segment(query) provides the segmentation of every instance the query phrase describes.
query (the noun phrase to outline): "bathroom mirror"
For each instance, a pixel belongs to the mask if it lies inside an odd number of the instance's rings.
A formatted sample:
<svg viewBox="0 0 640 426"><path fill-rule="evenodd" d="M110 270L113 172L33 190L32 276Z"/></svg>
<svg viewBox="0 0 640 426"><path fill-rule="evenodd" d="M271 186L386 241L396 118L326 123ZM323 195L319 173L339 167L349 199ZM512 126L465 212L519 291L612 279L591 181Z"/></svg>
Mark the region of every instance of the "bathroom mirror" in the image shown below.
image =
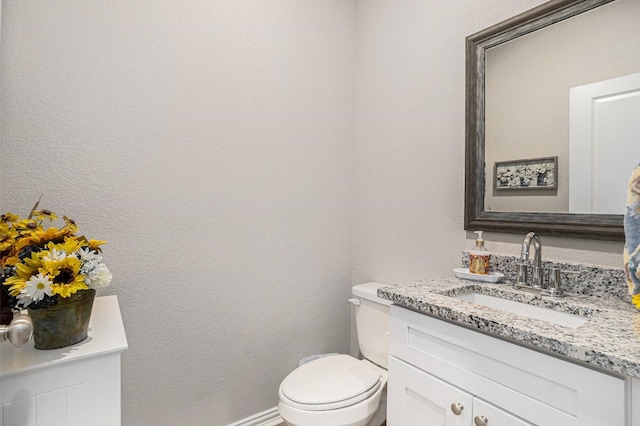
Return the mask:
<svg viewBox="0 0 640 426"><path fill-rule="evenodd" d="M493 160L487 161L487 153L494 138L485 141L487 130L501 126L501 120L513 121L530 119L532 126L549 127L549 120L527 114L524 109L512 108L510 117L487 115L487 100L494 96L494 92L487 92L487 81L496 81L487 72L487 59L494 50L519 45L522 41L545 31L557 31L562 25L569 26L577 19L584 19L594 13L609 10L614 3L627 4L637 8L637 0L553 0L470 36L466 40L466 114L465 179L465 229L515 233L534 231L542 235L617 241L624 241L623 210L618 214L573 213L562 211L540 211L537 207L536 199L557 197L559 192L567 190L567 158L557 157L562 167L552 186L539 191L532 191L528 188L515 188L497 192L495 186L494 166L504 164ZM484 200L487 194L492 196L496 194L508 203L518 198L533 201L529 208L516 208L516 203L512 202L512 208L495 209ZM524 150L521 156L517 150L509 153L509 159L515 163L533 157ZM548 90L555 85L551 82L540 87L540 83L531 84L534 92ZM557 78L557 71L549 68L543 77L550 79ZM567 120L559 124L568 135L569 124ZM511 143L515 148L520 140L527 139L518 135ZM628 40L629 46L638 46L640 40ZM509 81L523 77L520 75L509 75ZM552 153L538 157L552 157L559 154ZM590 58L593 63L598 63L598 58ZM585 41L577 34L579 42ZM526 82L517 83L526 86Z"/></svg>

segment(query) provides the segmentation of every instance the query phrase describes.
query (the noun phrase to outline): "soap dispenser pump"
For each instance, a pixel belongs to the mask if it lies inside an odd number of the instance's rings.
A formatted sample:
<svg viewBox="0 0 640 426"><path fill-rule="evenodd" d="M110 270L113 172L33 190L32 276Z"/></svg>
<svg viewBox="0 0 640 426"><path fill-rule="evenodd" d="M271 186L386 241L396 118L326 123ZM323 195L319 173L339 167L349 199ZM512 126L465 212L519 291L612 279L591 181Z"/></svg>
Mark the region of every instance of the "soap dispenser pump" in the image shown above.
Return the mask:
<svg viewBox="0 0 640 426"><path fill-rule="evenodd" d="M482 237L483 231L474 231L478 236L475 243L475 247L470 251L469 258L469 269L470 273L484 275L488 275L490 271L490 254L488 250L485 246Z"/></svg>

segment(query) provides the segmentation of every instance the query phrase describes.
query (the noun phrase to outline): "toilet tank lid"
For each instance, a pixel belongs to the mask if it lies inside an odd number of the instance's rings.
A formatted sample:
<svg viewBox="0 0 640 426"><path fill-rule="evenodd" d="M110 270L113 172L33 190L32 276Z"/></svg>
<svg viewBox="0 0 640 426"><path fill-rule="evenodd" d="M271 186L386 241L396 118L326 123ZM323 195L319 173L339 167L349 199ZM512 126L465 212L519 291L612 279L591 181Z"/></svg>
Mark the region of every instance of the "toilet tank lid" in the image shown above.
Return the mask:
<svg viewBox="0 0 640 426"><path fill-rule="evenodd" d="M393 303L391 301L381 298L377 296L377 292L378 288L387 286L387 284L380 283L376 282L367 283L356 285L352 288L352 294L359 297L384 305L389 306Z"/></svg>

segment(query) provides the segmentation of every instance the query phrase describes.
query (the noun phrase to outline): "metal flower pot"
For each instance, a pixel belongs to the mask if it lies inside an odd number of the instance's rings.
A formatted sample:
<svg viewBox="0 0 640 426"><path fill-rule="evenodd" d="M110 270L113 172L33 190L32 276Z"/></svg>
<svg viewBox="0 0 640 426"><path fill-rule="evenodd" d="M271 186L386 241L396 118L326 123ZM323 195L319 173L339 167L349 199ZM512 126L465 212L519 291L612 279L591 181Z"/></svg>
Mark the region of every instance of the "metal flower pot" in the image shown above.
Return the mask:
<svg viewBox="0 0 640 426"><path fill-rule="evenodd" d="M86 339L88 334L88 327L96 292L94 289L79 291L67 298L59 298L58 304L44 309L28 310L29 314L33 321L33 331L34 345L36 349L55 349L73 345Z"/></svg>

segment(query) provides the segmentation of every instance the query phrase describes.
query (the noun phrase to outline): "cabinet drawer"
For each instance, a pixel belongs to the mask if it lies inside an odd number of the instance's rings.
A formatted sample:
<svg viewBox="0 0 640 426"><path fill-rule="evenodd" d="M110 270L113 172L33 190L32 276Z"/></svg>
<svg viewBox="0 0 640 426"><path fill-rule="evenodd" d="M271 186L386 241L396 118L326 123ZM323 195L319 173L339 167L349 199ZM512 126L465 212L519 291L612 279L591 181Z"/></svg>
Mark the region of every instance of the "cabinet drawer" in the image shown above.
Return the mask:
<svg viewBox="0 0 640 426"><path fill-rule="evenodd" d="M541 425L624 425L626 420L625 407L625 383L623 379L592 370L521 346L396 306L391 307L390 354L407 362L433 375L534 424Z"/></svg>

